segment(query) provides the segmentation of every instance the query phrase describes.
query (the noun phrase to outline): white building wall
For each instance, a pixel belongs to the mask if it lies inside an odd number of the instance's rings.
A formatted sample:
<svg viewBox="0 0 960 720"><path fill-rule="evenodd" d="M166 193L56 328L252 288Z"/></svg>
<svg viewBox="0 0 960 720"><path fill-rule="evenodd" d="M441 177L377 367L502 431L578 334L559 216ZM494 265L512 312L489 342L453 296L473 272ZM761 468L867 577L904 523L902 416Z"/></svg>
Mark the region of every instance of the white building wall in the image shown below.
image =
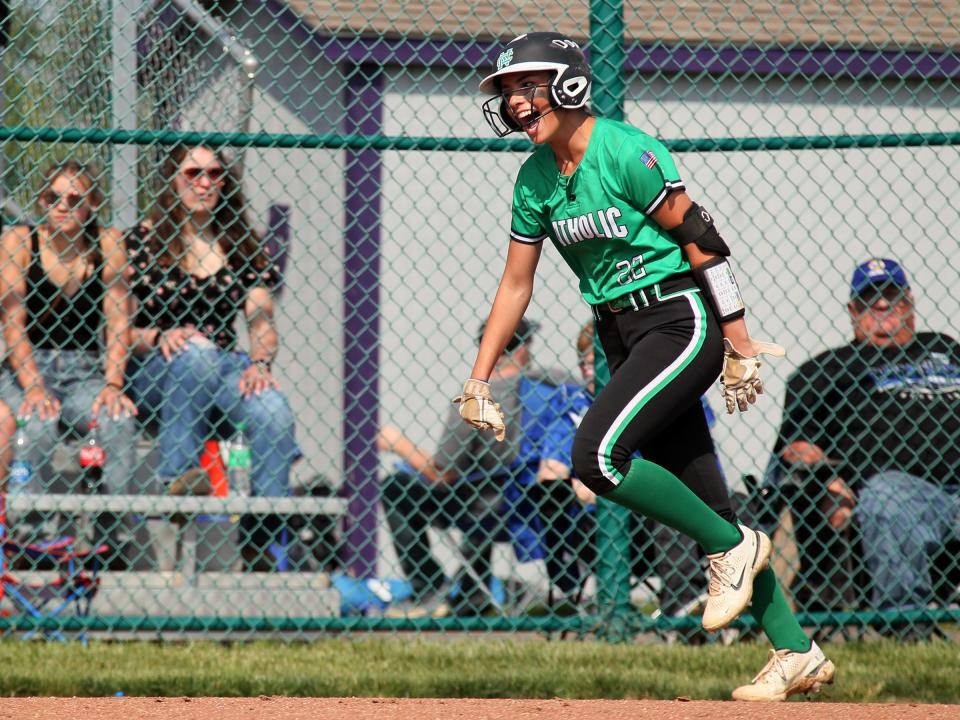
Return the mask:
<svg viewBox="0 0 960 720"><path fill-rule="evenodd" d="M872 255L894 256L905 265L914 283L921 327L951 330L958 302L950 291L959 278L949 242L959 219L952 199L960 189L954 172L960 152L950 147L855 150L681 153L674 156L693 199L713 210L730 245L749 307L748 323L754 336L781 342L789 356L766 366L767 396L742 417L720 419L715 434L731 482L744 473L762 473L780 421L785 380L791 371L814 353L847 341L851 331L845 309L850 274L857 263ZM489 310L507 251L512 182L524 156L513 153L405 153L388 153L384 200L385 298L396 297L403 301L385 305L383 413L432 449L448 399L472 366L476 328ZM638 81L629 86L626 119L664 139L799 135L933 132L956 126L960 111L957 93L943 89L955 104L947 109L932 95L905 86L891 99L883 87L854 107L822 89L796 93L790 105L768 97L751 81L724 88L724 99L708 103L644 100L644 96L705 97L713 87L677 87ZM591 317L571 275L551 245L545 247L529 316L544 324L533 350L540 363L575 368L574 340L579 325ZM388 99L386 135L490 136L474 96L421 95L401 81ZM427 352L411 348L411 338L431 337ZM722 413L719 392L709 395L712 406Z"/></svg>
<svg viewBox="0 0 960 720"><path fill-rule="evenodd" d="M958 149L938 147L858 150L681 153L675 158L692 197L715 212L722 233L731 246L749 308L748 321L754 336L783 343L789 355L766 366L767 395L746 414L720 419L714 432L730 482L763 471L780 420L785 379L805 359L850 337L844 306L853 265L871 255L888 255L903 262L914 282L921 327L956 332L958 267L954 261ZM489 309L507 252L511 185L525 154L391 151L383 153L381 313L381 422L401 426L415 442L432 452L450 404L473 362L477 329ZM323 150L253 150L248 153L248 193L261 222L270 203L286 203L292 208L292 252L279 320L283 349L277 366L300 421L298 435L308 457L300 474L322 472L337 480L341 472L342 363L343 153ZM628 120L663 139L946 131L958 126L960 100L955 86L864 84L847 96L834 82L781 86L754 79L683 81L638 79L629 84L626 109ZM282 27L272 26L265 32L246 31L246 39L266 64L260 74L253 129L274 132L337 132L343 93L336 68L310 58ZM383 115L385 136L491 137L480 112L480 97L461 92L477 79L448 71L429 73L390 70ZM591 313L577 293L575 280L549 245L544 250L529 317L543 324L533 349L540 364L575 369L574 337ZM710 393L711 406L722 412L719 392ZM382 468L387 472L394 459L385 455Z"/></svg>

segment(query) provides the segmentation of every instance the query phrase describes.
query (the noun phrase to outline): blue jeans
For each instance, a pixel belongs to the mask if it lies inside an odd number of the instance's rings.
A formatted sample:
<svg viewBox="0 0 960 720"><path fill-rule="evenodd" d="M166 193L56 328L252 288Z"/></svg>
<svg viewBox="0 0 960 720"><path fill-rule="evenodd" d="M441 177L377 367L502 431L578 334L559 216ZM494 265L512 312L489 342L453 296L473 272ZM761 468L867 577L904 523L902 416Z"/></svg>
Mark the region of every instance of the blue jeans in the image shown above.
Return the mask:
<svg viewBox="0 0 960 720"><path fill-rule="evenodd" d="M44 492L50 488L39 483L43 476L49 476L49 465L56 444L62 439L62 429L80 439L86 435L88 422L93 419L91 408L96 397L103 389L105 384L99 353L76 350L56 350L35 348L33 354L47 391L61 401L60 419L41 421L36 415L28 418L25 427L29 445L28 456L33 466L36 478L33 492ZM136 460L135 446L137 434L135 419L131 417L112 418L103 409L97 419L99 440L106 453L102 492L113 494L130 494L138 492L140 488L131 487ZM23 391L11 370L5 366L0 374L0 396L16 414L23 397Z"/></svg>
<svg viewBox="0 0 960 720"><path fill-rule="evenodd" d="M856 512L862 530L864 556L872 577L872 600L878 608L890 608L926 605L932 598L932 580L930 570L930 554L952 537L960 537L960 490L959 486L938 487L917 477L901 472L887 470L869 478L860 492Z"/></svg>
<svg viewBox="0 0 960 720"><path fill-rule="evenodd" d="M229 432L243 421L252 452L251 485L255 496L284 496L288 495L290 468L300 454L295 438L293 413L284 395L273 388L244 400L239 389L240 376L251 362L245 353L225 351L214 346L205 347L189 343L168 362L158 350L132 359L128 372L133 398L144 420L158 419L158 443L161 457L158 473L167 483L197 465L204 442L213 435L224 435L218 423L226 421Z"/></svg>

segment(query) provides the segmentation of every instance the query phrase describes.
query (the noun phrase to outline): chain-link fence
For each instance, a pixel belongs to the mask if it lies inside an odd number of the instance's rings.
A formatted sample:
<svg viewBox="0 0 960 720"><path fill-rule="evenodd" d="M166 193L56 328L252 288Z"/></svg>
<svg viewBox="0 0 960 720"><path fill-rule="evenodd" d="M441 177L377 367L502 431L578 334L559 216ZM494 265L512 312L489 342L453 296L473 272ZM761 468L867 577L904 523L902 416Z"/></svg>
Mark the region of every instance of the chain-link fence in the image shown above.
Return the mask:
<svg viewBox="0 0 960 720"><path fill-rule="evenodd" d="M210 632L485 628L695 638L707 581L696 545L659 526L623 514L570 481L569 438L587 404L580 373L590 362L590 311L553 249L543 252L527 333L517 337L502 379L516 430L507 456L482 435L462 433L449 403L468 371L505 256L513 182L530 146L525 140L490 139L476 87L503 42L524 31L555 29L585 43L594 73L594 111L626 120L665 140L692 197L713 211L733 251L754 334L787 345L787 358L764 366L765 397L743 416L718 415L711 428L740 517L772 534L778 573L803 622L822 631L929 636L957 620L960 350L953 339L958 271L954 264L960 101L960 6L878 2L792 6L751 3L540 4L157 0L9 0L0 2L3 242L2 304L5 347L0 432L7 442L2 625L7 629ZM902 294L860 292L884 277Z"/></svg>

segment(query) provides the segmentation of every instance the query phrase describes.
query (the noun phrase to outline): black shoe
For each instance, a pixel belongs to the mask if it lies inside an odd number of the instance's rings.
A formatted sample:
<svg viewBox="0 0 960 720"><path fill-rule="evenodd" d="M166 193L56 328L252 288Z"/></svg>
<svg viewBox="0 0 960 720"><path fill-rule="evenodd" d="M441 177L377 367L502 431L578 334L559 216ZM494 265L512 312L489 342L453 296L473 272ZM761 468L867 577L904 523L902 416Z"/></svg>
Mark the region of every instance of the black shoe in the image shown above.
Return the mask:
<svg viewBox="0 0 960 720"><path fill-rule="evenodd" d="M489 599L482 599L457 597L437 607L433 614L435 618L450 617L494 617L501 614L500 608Z"/></svg>
<svg viewBox="0 0 960 720"><path fill-rule="evenodd" d="M268 551L266 550L261 551L251 545L246 545L241 548L242 572L273 572L275 569L275 565Z"/></svg>
<svg viewBox="0 0 960 720"><path fill-rule="evenodd" d="M412 619L430 617L439 617L435 613L448 602L448 587L420 592L407 599L390 605L384 611L384 617Z"/></svg>
<svg viewBox="0 0 960 720"><path fill-rule="evenodd" d="M892 628L892 636L902 643L919 643L945 637L944 633L940 629L936 623L928 621L919 621L900 627Z"/></svg>
<svg viewBox="0 0 960 720"><path fill-rule="evenodd" d="M192 468L171 483L168 489L168 494L172 496L210 496L213 491L208 472L201 468ZM180 513L173 513L170 518L171 522L181 527L187 524L188 518Z"/></svg>
<svg viewBox="0 0 960 720"><path fill-rule="evenodd" d="M213 490L209 475L206 470L199 468L192 468L176 479L170 484L168 492L170 496L208 496L212 494Z"/></svg>

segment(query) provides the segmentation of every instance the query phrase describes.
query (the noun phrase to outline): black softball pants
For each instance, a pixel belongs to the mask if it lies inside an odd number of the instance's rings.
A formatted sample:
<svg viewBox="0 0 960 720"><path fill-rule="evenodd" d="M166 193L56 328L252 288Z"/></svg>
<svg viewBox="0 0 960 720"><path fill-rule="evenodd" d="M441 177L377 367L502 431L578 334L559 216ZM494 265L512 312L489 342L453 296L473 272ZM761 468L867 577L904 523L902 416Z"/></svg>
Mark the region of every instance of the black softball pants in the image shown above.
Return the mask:
<svg viewBox="0 0 960 720"><path fill-rule="evenodd" d="M722 333L711 309L707 307L691 278L685 277L667 281L645 291L637 310L610 311L603 306L596 307L597 330L612 377L585 415L574 440L572 459L577 477L601 496L614 488L627 473L634 452L672 472L721 517L733 522L735 518L700 398L718 378L722 368Z"/></svg>

